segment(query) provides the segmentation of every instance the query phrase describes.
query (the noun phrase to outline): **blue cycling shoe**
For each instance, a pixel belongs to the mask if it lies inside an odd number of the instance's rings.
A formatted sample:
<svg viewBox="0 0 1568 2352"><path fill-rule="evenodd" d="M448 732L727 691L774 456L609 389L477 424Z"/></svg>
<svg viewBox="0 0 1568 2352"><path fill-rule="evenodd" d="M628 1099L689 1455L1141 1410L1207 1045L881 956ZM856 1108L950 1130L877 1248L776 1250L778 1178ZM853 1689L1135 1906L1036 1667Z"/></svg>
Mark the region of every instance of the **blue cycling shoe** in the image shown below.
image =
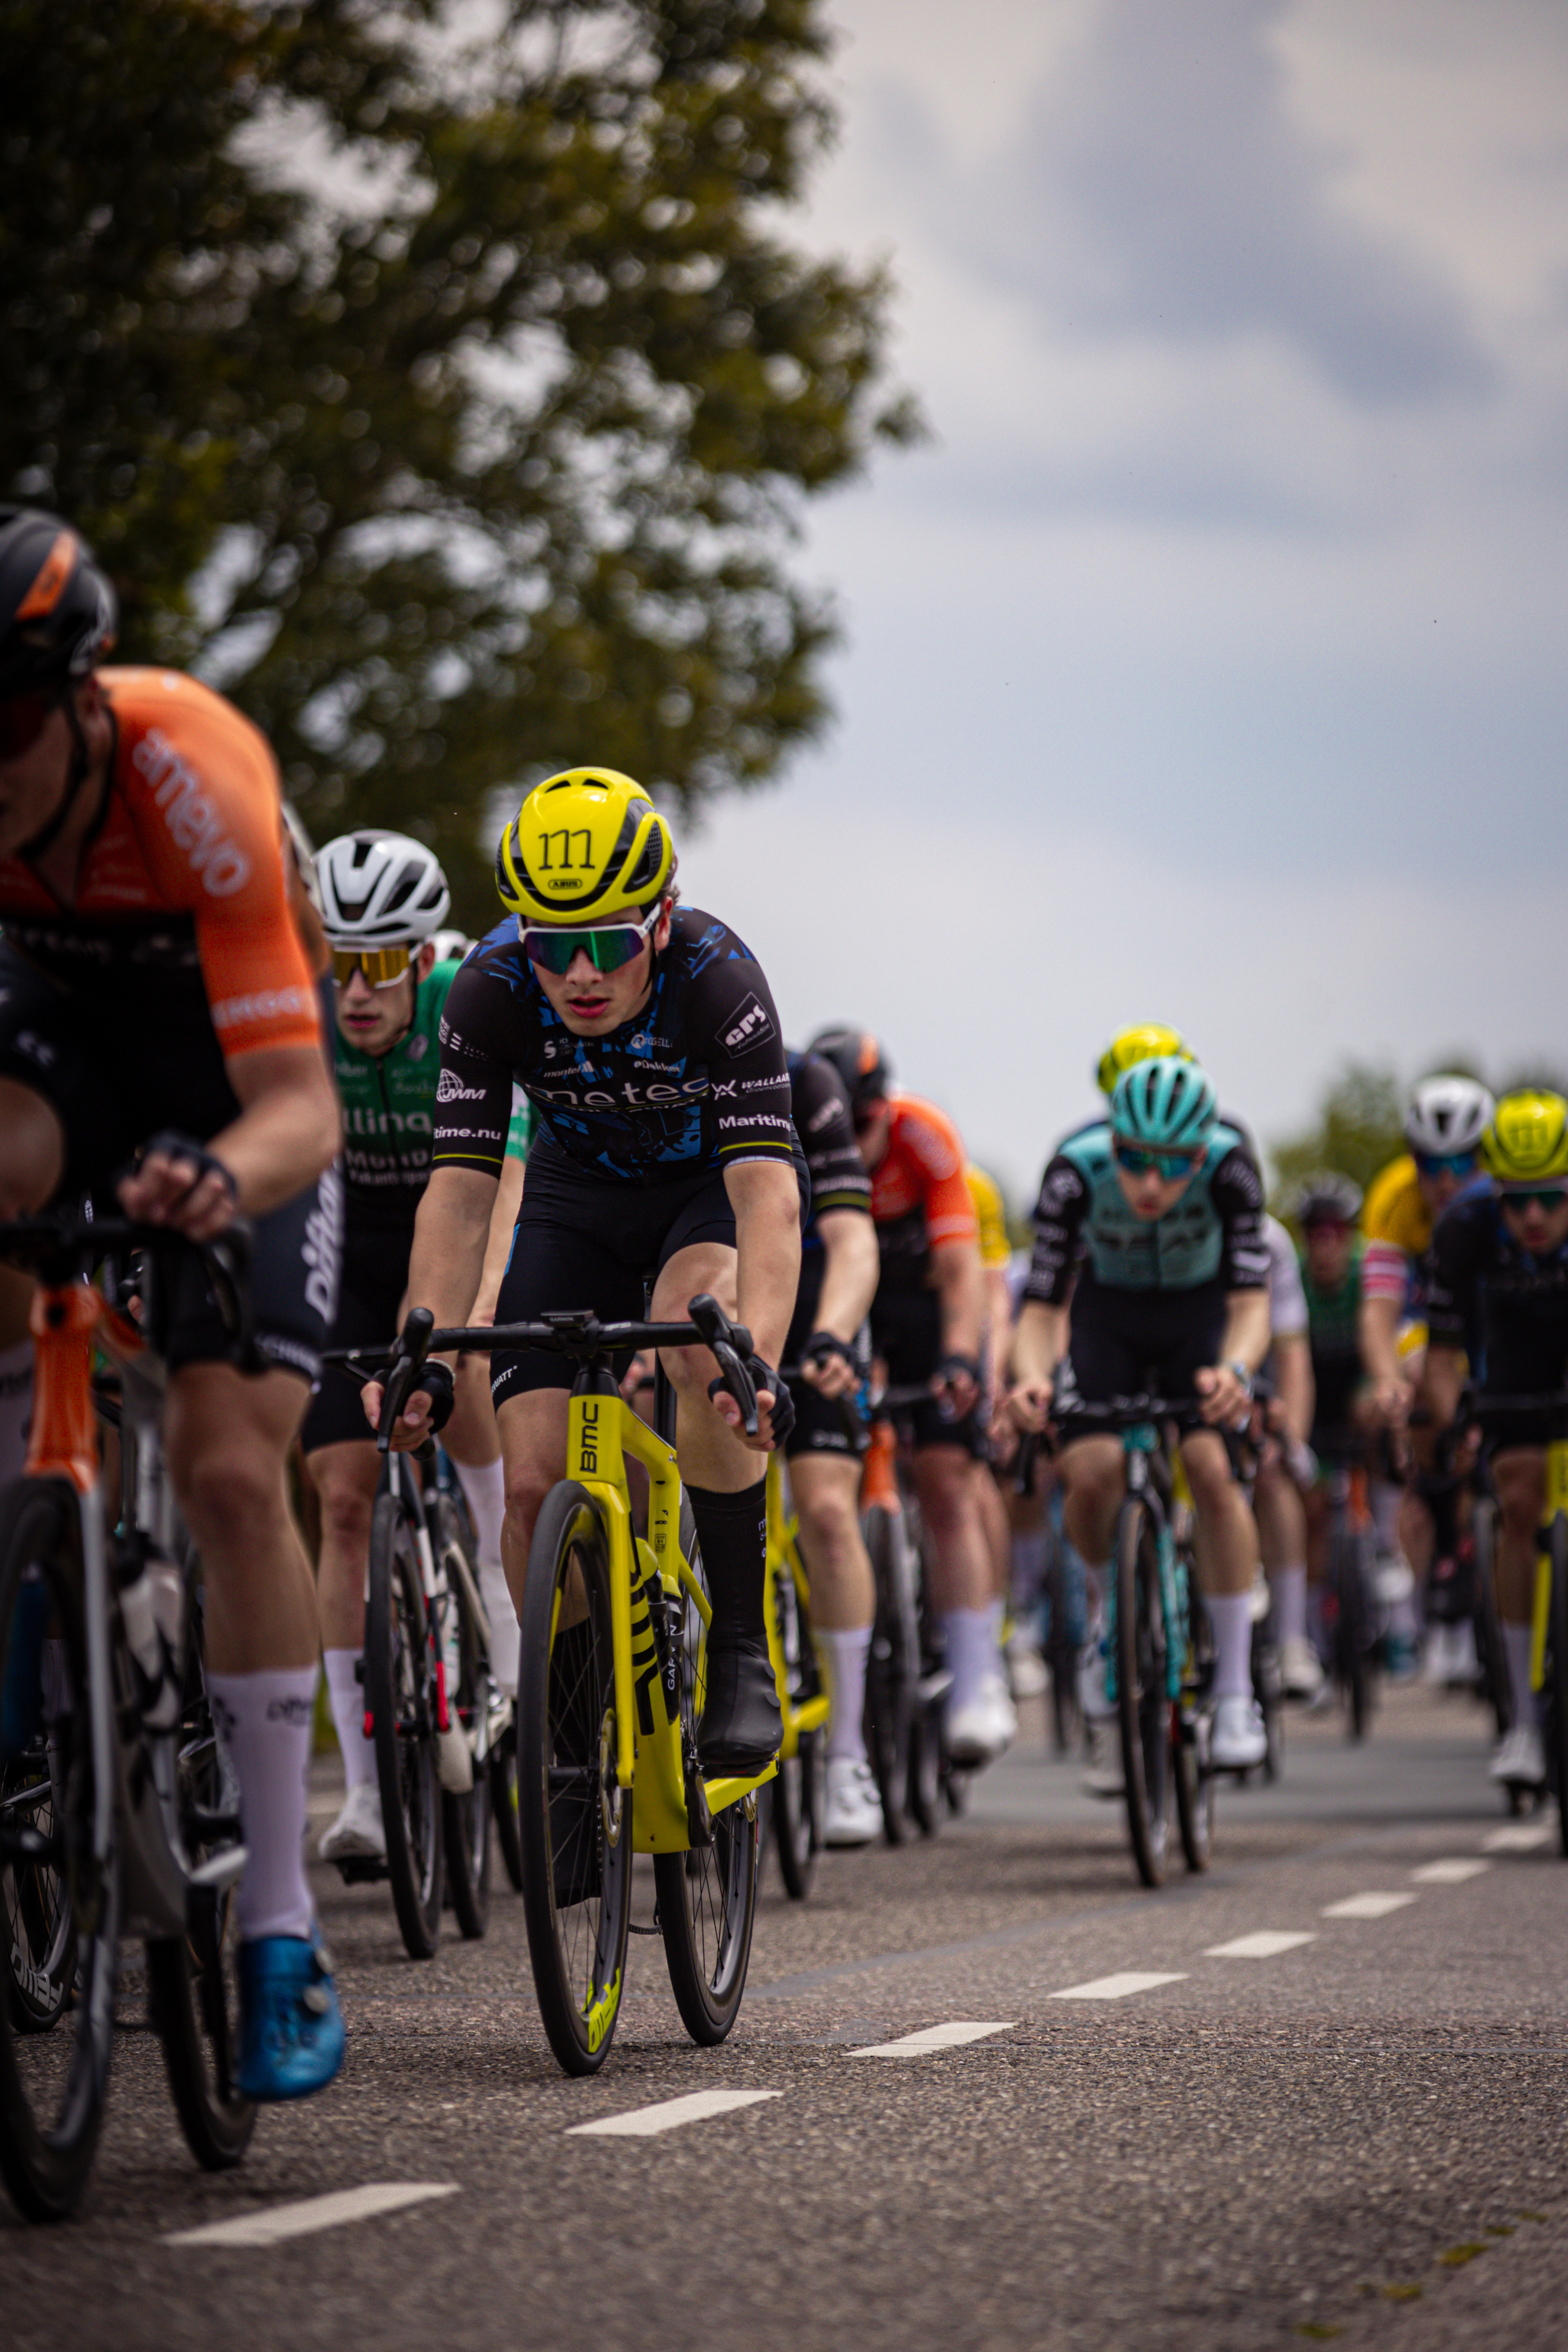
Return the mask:
<svg viewBox="0 0 1568 2352"><path fill-rule="evenodd" d="M345 2028L319 1931L308 1937L269 1937L242 1943L238 1953L241 2024L237 2087L246 2098L273 2103L308 2095L327 2085L340 2071L347 2047Z"/></svg>

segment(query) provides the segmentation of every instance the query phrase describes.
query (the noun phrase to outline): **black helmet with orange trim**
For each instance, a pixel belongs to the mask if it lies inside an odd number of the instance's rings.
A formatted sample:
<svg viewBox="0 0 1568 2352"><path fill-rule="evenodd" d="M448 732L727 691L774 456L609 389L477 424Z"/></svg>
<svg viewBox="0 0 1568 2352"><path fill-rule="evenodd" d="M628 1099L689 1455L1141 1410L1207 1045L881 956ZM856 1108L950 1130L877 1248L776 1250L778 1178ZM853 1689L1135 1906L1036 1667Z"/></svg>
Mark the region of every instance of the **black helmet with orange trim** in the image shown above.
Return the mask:
<svg viewBox="0 0 1568 2352"><path fill-rule="evenodd" d="M40 693L55 696L88 675L114 641L118 612L114 593L82 539L57 516L37 508L0 504L0 698Z"/></svg>
<svg viewBox="0 0 1568 2352"><path fill-rule="evenodd" d="M868 1101L887 1097L893 1075L879 1041L872 1033L844 1025L822 1030L809 1041L805 1050L827 1059L843 1081L854 1111Z"/></svg>
<svg viewBox="0 0 1568 2352"><path fill-rule="evenodd" d="M502 903L526 923L575 923L648 907L666 893L677 863L669 830L639 782L609 768L575 768L549 777L528 794L498 845L495 875Z"/></svg>

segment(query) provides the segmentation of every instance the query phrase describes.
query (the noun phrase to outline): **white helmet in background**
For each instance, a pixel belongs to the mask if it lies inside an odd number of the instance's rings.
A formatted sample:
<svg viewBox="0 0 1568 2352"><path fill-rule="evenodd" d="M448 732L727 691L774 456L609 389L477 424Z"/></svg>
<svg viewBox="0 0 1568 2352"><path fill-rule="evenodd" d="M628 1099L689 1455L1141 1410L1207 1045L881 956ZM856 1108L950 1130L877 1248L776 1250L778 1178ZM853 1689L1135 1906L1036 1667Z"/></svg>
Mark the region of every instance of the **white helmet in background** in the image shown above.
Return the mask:
<svg viewBox="0 0 1568 2352"><path fill-rule="evenodd" d="M457 929L443 929L434 933L433 941L436 961L464 961L473 949L474 942L468 934Z"/></svg>
<svg viewBox="0 0 1568 2352"><path fill-rule="evenodd" d="M1479 1150L1482 1135L1492 1120L1495 1106L1492 1095L1479 1081L1460 1076L1437 1075L1422 1081L1415 1089L1405 1120L1405 1134L1413 1152L1436 1157L1447 1157Z"/></svg>
<svg viewBox="0 0 1568 2352"><path fill-rule="evenodd" d="M365 950L426 940L441 927L450 908L450 895L440 863L426 845L406 835L378 829L364 829L334 839L318 851L315 865L321 915L328 940L335 949Z"/></svg>

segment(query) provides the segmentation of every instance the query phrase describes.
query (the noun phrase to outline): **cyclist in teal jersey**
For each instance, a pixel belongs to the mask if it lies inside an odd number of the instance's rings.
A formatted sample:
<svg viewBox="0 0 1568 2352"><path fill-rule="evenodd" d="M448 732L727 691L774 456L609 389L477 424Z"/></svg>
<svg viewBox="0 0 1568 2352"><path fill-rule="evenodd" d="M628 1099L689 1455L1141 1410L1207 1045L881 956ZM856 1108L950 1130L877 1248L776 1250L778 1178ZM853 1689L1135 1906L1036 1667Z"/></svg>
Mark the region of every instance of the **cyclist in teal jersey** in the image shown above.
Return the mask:
<svg viewBox="0 0 1568 2352"><path fill-rule="evenodd" d="M425 845L395 834L364 830L326 844L316 860L315 882L325 929L333 952L336 1008L334 1062L344 1127L344 1270L332 1347L389 1343L401 1321L416 1209L429 1175L437 1105L441 1097L439 1025L461 958L437 959L435 933L450 904L441 866ZM358 1673L363 1641L363 1595L373 1507L380 1465L354 1378L328 1367L317 1383L301 1433L301 1449L322 1507L318 1594L330 1701L345 1767L345 1804L320 1843L323 1860L378 1859L385 1851L373 1745L363 1737L364 1696ZM476 1531L482 1588L493 1627L498 1682L515 1686L517 1627L500 1559L504 1497L500 1447L482 1366L463 1366L455 1414L444 1440L465 1494ZM507 1150L526 1154L526 1111L520 1137Z"/></svg>
<svg viewBox="0 0 1568 2352"><path fill-rule="evenodd" d="M1135 1063L1117 1081L1108 1118L1067 1137L1047 1167L1035 1215L1036 1245L1015 1339L1012 1410L1021 1427L1039 1430L1049 1412L1059 1433L1068 1531L1092 1570L1103 1570L1124 1486L1123 1447L1081 1409L1152 1390L1176 1402L1189 1398L1200 1424L1182 1436L1182 1455L1199 1516L1199 1565L1216 1647L1215 1763L1237 1769L1261 1761L1267 1748L1261 1717L1251 1695L1249 1595L1259 1567L1257 1529L1220 1435L1247 1416L1254 1376L1269 1347L1268 1264L1259 1171L1239 1132L1218 1118L1213 1085L1196 1063L1170 1054Z"/></svg>

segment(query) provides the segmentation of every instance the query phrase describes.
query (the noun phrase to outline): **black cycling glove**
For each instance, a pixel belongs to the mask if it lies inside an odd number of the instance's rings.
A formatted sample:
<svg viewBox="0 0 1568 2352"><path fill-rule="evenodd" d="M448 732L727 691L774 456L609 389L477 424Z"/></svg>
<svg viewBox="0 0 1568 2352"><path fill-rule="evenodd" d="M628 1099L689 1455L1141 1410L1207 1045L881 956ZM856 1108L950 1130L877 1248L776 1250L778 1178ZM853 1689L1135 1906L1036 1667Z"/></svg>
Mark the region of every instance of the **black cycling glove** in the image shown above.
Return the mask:
<svg viewBox="0 0 1568 2352"><path fill-rule="evenodd" d="M422 1390L429 1396L431 1402L429 1426L432 1433L440 1431L450 1418L455 1405L455 1379L451 1368L440 1359L431 1359L422 1366L419 1377L409 1391L410 1396Z"/></svg>
<svg viewBox="0 0 1568 2352"><path fill-rule="evenodd" d="M831 1355L840 1358L853 1371L859 1373L862 1368L852 1346L832 1331L825 1329L813 1333L803 1352L803 1360L818 1361Z"/></svg>
<svg viewBox="0 0 1568 2352"><path fill-rule="evenodd" d="M948 1383L960 1377L966 1376L979 1388L982 1381L982 1369L978 1359L954 1351L943 1357L935 1369L934 1378L938 1382Z"/></svg>
<svg viewBox="0 0 1568 2352"><path fill-rule="evenodd" d="M757 1392L767 1391L774 1397L771 1413L774 1444L782 1444L794 1429L796 1416L794 1401L787 1385L776 1371L754 1353L745 1360L745 1369ZM716 1397L721 1391L731 1393L721 1374L709 1384L710 1398Z"/></svg>
<svg viewBox="0 0 1568 2352"><path fill-rule="evenodd" d="M225 1163L196 1140L173 1130L163 1130L148 1140L138 1156L138 1167L152 1153L189 1160L195 1164L197 1172L182 1199L187 1198L207 1173L216 1173L226 1186L232 1205L237 1202L237 1184L234 1174Z"/></svg>

